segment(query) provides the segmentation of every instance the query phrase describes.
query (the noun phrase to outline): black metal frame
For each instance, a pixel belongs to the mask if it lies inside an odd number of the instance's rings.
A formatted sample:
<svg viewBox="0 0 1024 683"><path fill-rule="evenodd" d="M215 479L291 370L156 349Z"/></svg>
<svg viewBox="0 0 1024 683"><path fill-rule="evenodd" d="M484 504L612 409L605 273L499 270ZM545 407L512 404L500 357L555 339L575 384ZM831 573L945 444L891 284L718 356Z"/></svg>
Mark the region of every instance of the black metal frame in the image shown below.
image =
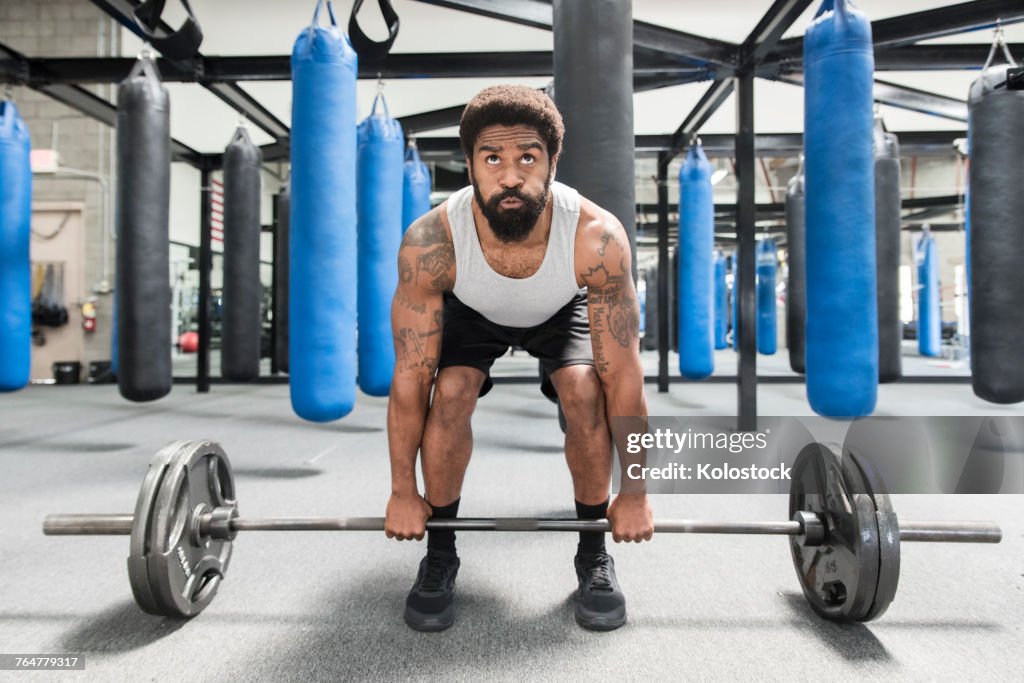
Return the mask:
<svg viewBox="0 0 1024 683"><path fill-rule="evenodd" d="M634 20L634 90L639 91L701 81L713 82L705 94L672 135L636 136L637 155L658 157L658 194L659 308L667 307L669 223L667 167L733 92L737 92L737 135L705 135L702 141L708 154L735 156L738 183L736 213L738 238L741 245L741 326L753 331L754 227L759 208L754 204L755 154L797 152L803 143L800 134L757 134L753 127L753 82L756 76L801 85L802 38L780 38L814 0L776 0L741 45ZM1018 0L975 0L872 22L877 71L978 69L988 54L989 44L917 45L919 41L1024 21L1024 5ZM275 139L263 148L265 162L281 160L288 157L289 128L240 86L239 82L290 79L289 56L208 57L199 54L185 61L157 60L164 80L199 83ZM27 85L111 127L116 122L116 107L81 87L81 83L109 83L121 80L131 67L133 59L28 57L0 44L0 82ZM383 78L547 76L553 74L551 52L392 54L380 65L360 69L359 78ZM222 154L203 154L177 141L172 141L173 158L201 170L202 200L200 259L200 351L197 390L208 391L210 382L208 357L210 276L212 253L209 233L211 172L221 167ZM419 0L424 3L551 31L552 1L548 0ZM963 101L883 81L876 81L878 101L960 122L965 120ZM743 335L738 381L740 427L751 428L756 423L756 385L758 381L754 333ZM950 153L954 138L963 137L962 131L898 132L904 154ZM457 124L463 105L408 116L400 119L408 132L423 132ZM135 34L142 36L132 17L139 0L89 0ZM419 138L420 154L427 160L462 159L457 139ZM659 391L667 391L667 325L659 325ZM920 204L917 209L940 211L941 207ZM1024 45L1012 45L1014 52L1024 55ZM168 32L173 29L163 23L158 29Z"/></svg>

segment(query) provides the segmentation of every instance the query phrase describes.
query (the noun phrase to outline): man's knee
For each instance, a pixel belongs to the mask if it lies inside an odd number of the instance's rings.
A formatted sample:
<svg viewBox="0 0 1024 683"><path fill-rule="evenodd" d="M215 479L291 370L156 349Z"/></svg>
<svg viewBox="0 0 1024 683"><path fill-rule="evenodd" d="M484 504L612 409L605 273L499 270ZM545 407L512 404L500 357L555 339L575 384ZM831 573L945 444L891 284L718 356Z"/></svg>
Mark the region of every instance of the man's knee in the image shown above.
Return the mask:
<svg viewBox="0 0 1024 683"><path fill-rule="evenodd" d="M468 420L472 415L484 377L482 372L474 368L454 366L442 369L435 380L433 395L430 411L430 416L448 423Z"/></svg>
<svg viewBox="0 0 1024 683"><path fill-rule="evenodd" d="M566 416L567 430L581 429L588 432L603 432L607 430L603 389L595 368L588 365L576 365L563 368L557 371L556 387L562 409Z"/></svg>

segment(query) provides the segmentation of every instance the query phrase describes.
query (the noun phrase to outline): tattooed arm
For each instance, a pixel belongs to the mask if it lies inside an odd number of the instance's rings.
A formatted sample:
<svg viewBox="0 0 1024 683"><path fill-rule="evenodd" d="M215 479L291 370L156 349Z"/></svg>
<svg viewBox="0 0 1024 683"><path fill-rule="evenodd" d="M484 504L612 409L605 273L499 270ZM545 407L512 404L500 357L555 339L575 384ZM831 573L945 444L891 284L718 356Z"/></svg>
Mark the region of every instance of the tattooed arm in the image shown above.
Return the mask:
<svg viewBox="0 0 1024 683"><path fill-rule="evenodd" d="M455 273L454 247L441 206L414 222L404 236L398 257L399 281L392 303L392 326L396 356L396 363L389 399L387 421L391 467L392 493L388 506L385 530L387 535L402 540L422 538L430 508L417 492L416 460L421 441L435 373L440 356L443 313L442 295L453 288Z"/></svg>
<svg viewBox="0 0 1024 683"><path fill-rule="evenodd" d="M581 219L577 232L575 258L578 283L587 288L589 317L594 361L605 397L608 422L624 469L629 463L622 458L638 458L627 454L625 439L628 431L646 431L647 410L643 382L643 371L639 351L639 305L631 270L632 258L627 235L618 220L589 201L584 200L581 207ZM630 490L626 486L629 482L623 479L624 487L609 507L608 514L615 540L638 541L650 539L653 533L653 519L643 486Z"/></svg>
<svg viewBox="0 0 1024 683"><path fill-rule="evenodd" d="M575 261L579 284L587 288L589 317L594 361L606 395L609 417L626 416L646 417L646 406L643 385L643 372L639 352L639 304L631 272L631 254L627 236L622 226L613 216L584 200L576 242Z"/></svg>

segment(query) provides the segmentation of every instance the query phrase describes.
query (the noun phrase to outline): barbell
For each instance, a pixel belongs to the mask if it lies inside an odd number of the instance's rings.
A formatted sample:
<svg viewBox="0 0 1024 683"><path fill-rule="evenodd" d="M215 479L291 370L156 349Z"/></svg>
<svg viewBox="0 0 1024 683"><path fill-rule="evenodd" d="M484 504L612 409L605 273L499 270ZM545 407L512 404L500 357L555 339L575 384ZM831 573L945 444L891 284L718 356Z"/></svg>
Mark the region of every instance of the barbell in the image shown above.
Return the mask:
<svg viewBox="0 0 1024 683"><path fill-rule="evenodd" d="M792 466L788 521L655 520L655 533L788 535L794 564L804 594L813 610L824 618L839 621L867 621L879 617L894 599L899 577L901 542L999 543L1002 533L995 523L966 521L898 522L884 484L869 460L834 444L812 443L802 449ZM332 518L320 517L240 518L229 458L218 444L208 441L177 441L164 448L152 459L132 514L49 514L42 525L46 535L130 535L128 571L132 592L139 606L150 614L179 618L193 618L210 604L224 578L238 531L383 531L383 517ZM427 529L522 532L553 531L610 531L608 520L505 518L428 519Z"/></svg>

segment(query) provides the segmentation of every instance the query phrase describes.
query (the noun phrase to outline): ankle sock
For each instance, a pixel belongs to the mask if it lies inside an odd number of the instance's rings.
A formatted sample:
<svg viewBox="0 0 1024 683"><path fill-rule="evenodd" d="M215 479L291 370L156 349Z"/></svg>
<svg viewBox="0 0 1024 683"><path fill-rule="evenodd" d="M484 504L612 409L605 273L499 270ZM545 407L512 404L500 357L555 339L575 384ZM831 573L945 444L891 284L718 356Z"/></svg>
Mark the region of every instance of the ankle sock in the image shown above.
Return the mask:
<svg viewBox="0 0 1024 683"><path fill-rule="evenodd" d="M596 553L605 551L605 532L579 532L578 554ZM585 520L601 519L606 517L609 501L607 500L597 505L587 505L576 500L575 506L578 519Z"/></svg>
<svg viewBox="0 0 1024 683"><path fill-rule="evenodd" d="M427 548L433 550L438 550L452 553L456 552L455 542L456 538L455 532L451 530L432 530L427 532ZM432 519L453 519L457 517L461 497L448 505L442 506L432 506L433 513Z"/></svg>

